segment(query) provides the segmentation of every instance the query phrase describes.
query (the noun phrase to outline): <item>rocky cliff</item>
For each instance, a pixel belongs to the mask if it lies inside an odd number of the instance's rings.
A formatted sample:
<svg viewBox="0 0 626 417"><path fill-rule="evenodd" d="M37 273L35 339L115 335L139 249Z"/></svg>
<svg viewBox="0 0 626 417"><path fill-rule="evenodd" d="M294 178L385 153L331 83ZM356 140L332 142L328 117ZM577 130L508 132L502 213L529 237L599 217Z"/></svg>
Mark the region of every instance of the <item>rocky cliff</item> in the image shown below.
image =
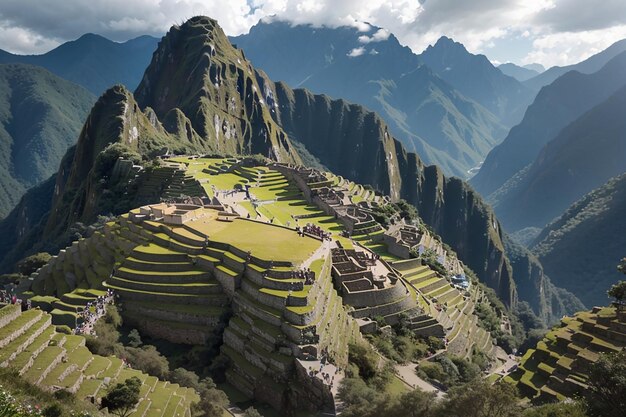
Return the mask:
<svg viewBox="0 0 626 417"><path fill-rule="evenodd" d="M497 291L498 295L509 305L515 304L519 293L548 321L566 311L553 288L538 261L522 248L518 248L513 269L505 251L504 237L499 224L492 211L468 184L457 178L447 178L438 167L424 165L418 155L406 151L402 145L390 135L384 122L375 114L360 106L314 94L302 89L292 90L283 83L276 83L275 88L278 105L277 119L293 140L299 141L328 168L337 174L372 186L395 199L403 198L415 205L421 217L458 253L460 258L479 275L482 280ZM260 73L261 82L267 82Z"/></svg>

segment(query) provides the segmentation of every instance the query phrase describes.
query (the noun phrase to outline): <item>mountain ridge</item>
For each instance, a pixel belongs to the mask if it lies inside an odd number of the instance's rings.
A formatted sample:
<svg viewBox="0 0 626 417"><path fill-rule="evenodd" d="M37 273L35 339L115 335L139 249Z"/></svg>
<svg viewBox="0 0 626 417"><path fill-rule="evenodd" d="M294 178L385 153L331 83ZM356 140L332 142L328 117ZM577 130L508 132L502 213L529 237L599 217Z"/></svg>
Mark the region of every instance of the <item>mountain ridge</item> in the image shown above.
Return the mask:
<svg viewBox="0 0 626 417"><path fill-rule="evenodd" d="M40 66L59 76L82 86L98 96L114 84L125 84L128 88L133 89L139 84L143 72L149 61L159 39L145 35L123 42L114 42L98 34L87 33L75 40L64 43L48 52L38 55L20 55L0 50L0 63L25 63Z"/></svg>

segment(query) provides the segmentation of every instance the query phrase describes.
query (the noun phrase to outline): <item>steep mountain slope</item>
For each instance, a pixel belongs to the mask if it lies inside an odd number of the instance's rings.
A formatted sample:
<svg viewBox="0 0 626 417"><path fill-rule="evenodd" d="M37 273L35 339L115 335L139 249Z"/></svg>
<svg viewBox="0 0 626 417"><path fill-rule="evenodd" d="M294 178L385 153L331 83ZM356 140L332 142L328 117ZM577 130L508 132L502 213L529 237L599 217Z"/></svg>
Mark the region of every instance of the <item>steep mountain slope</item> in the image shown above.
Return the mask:
<svg viewBox="0 0 626 417"><path fill-rule="evenodd" d="M538 75L539 75L539 72L532 69L527 68L516 65L512 63L499 64L497 68L506 75L514 78L521 82L522 82Z"/></svg>
<svg viewBox="0 0 626 417"><path fill-rule="evenodd" d="M141 186L126 176L115 175L118 157L139 161L163 153L167 147L172 151L187 152L226 150L243 153L259 152L285 162L300 163L290 139L297 140L326 166L344 177L371 185L395 199L402 197L416 205L422 218L455 250L463 261L477 272L483 281L495 289L509 306L517 302L513 272L505 253L502 231L491 210L467 184L456 178L446 178L438 167L424 165L416 154L407 152L378 116L360 106L299 90L292 90L283 83L275 84L262 72L255 72L240 52L232 48L214 20L197 16L181 26L174 26L162 41L137 92L137 102L124 87L115 87L103 95L88 118L76 148L67 155L56 178L55 192L50 213L36 225L34 219L27 220L34 228L17 230L18 235L4 236L3 248L7 248L0 268L6 270L25 253L45 244L60 243L78 221L88 225L100 214L125 212L135 204ZM527 268L516 277L534 308L548 320L565 313L552 298L559 299L537 262L525 254L520 255L533 268ZM29 194L11 215L11 219L20 219L20 213L33 212L28 206L34 197ZM217 130L212 130L216 115L221 120ZM12 230L10 226L0 223L0 230ZM231 125L230 131L222 126L222 119ZM162 126L158 121L159 116L165 120Z"/></svg>
<svg viewBox="0 0 626 417"><path fill-rule="evenodd" d="M626 50L626 39L616 42L606 49L594 55L579 63L562 67L556 66L550 68L544 72L524 82L525 85L534 89L539 89L544 86L551 84L555 80L564 74L573 70L585 74L590 74L598 71L612 59Z"/></svg>
<svg viewBox="0 0 626 417"><path fill-rule="evenodd" d="M626 171L626 85L607 100L586 113L564 129L551 141L547 144L530 167L517 177L515 183L509 182L497 193L495 209L504 225L510 230L517 230L529 226L542 227L565 210L568 206L588 192L602 185L610 178Z"/></svg>
<svg viewBox="0 0 626 417"><path fill-rule="evenodd" d="M559 295L543 272L541 265L526 249L519 248L513 269L505 252L505 237L492 211L466 183L456 178L447 178L437 166L425 166L416 154L407 152L400 143L389 134L387 126L377 115L359 106L317 95L301 89L293 90L283 83L277 83L275 87L279 110L276 117L292 138L299 141L326 166L334 172L347 178L369 184L394 198L404 198L417 207L419 215L458 253L460 259L477 272L483 281L496 290L499 296L509 304L513 304L520 293L546 320L552 320L565 310L563 305L576 305L576 301L567 294Z"/></svg>
<svg viewBox="0 0 626 417"><path fill-rule="evenodd" d="M607 304L608 300L606 289L619 280L620 276L615 267L619 259L623 258L626 245L626 215L626 173L610 180L603 186L591 192L568 208L563 215L546 227L534 243L532 250L538 257L556 284L574 293L588 306Z"/></svg>
<svg viewBox="0 0 626 417"><path fill-rule="evenodd" d="M35 248L65 246L74 223L91 224L101 214L119 214L138 204L136 184L126 176L114 175L119 157L138 162L168 153L260 153L282 162L301 163L300 158L284 133L269 115L272 107L270 98L256 93L263 91L252 74L250 65L239 51L233 49L214 21L207 18L195 18L180 27L176 26L164 37L137 93L144 110L124 86L116 86L106 91L97 102L86 121L76 146L68 151L56 176L53 200L38 210L29 207L32 201L40 201L36 196L28 194L9 216L23 226L18 229L12 225L3 223L0 229L10 232L2 238L0 248L4 249L0 269L7 270L26 252ZM187 67L182 60L174 64L167 56L181 56L184 48ZM38 213L44 217L23 219L21 213ZM169 90L173 84L182 87Z"/></svg>
<svg viewBox="0 0 626 417"><path fill-rule="evenodd" d="M81 87L58 77L42 68L21 64L0 64L0 218L4 217L17 203L27 189L49 177L57 168L62 156L75 140L83 121L95 99L90 93Z"/></svg>
<svg viewBox="0 0 626 417"><path fill-rule="evenodd" d="M510 127L518 123L522 118L527 107L534 99L536 91L523 85L514 78L503 74L498 68L494 67L484 55L475 55L468 52L463 45L443 35L435 44L430 46L419 55L420 60L435 71L438 75L463 94L479 103L501 119L503 124Z"/></svg>
<svg viewBox="0 0 626 417"><path fill-rule="evenodd" d="M602 102L626 84L626 52L617 56L596 73L587 75L573 71L564 75L550 85L542 89L519 125L512 128L506 139L490 152L479 172L471 180L472 185L484 196L488 196L534 160L544 145L554 138L562 129L590 109Z"/></svg>
<svg viewBox="0 0 626 417"><path fill-rule="evenodd" d="M489 150L505 136L506 132L496 117L481 106L461 94L420 63L418 58L409 48L401 46L395 37L382 29L373 27L366 33L351 27L320 28L303 25L293 26L284 22L275 21L270 23L262 22L252 27L249 34L231 38L232 42L242 49L255 65L267 72L271 79L284 81L289 85L306 88L314 92L342 98L365 106L381 115L387 122L393 134L402 141L406 148L419 153L426 163L439 165L446 173L466 178L468 170L483 160Z"/></svg>
<svg viewBox="0 0 626 417"><path fill-rule="evenodd" d="M135 93L137 101L142 109L150 107L165 124L180 126L184 121L187 136L198 137L211 151L223 154L261 154L281 162L301 162L297 153L291 146L285 134L273 120L270 114L275 112L274 96L256 81L251 64L245 60L243 53L232 47L222 30L213 19L194 18L179 26L174 26L162 40Z"/></svg>
<svg viewBox="0 0 626 417"><path fill-rule="evenodd" d="M122 83L132 90L138 85L144 70L150 61L151 56L157 45L158 39L150 36L143 36L121 43L114 42L96 34L86 34L74 41L67 42L52 50L42 55L16 55L0 50L0 63L24 63L42 66L58 76L74 82L86 88L94 94L99 95L106 89L115 84Z"/></svg>

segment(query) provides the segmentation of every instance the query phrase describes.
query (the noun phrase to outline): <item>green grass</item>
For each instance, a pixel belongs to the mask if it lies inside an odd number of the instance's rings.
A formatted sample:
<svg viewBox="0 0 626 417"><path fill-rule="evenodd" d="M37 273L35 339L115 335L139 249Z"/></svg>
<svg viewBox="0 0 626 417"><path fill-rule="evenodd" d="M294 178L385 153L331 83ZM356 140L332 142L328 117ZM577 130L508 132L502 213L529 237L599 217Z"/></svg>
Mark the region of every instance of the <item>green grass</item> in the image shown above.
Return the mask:
<svg viewBox="0 0 626 417"><path fill-rule="evenodd" d="M201 220L187 223L192 227L208 235L210 240L229 244L243 251L250 251L252 255L264 260L278 260L299 263L306 259L320 246L320 242L314 239L306 237L299 237L295 231L258 222L249 221L241 219L236 219L231 222L210 221L206 222Z"/></svg>

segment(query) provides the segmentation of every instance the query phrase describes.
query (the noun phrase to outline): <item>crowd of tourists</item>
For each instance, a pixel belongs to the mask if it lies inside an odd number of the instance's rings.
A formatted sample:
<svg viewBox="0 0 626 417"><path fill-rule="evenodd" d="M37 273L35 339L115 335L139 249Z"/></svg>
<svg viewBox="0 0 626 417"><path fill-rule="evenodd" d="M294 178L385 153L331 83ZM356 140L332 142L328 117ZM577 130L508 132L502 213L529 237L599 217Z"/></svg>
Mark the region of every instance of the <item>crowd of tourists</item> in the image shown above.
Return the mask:
<svg viewBox="0 0 626 417"><path fill-rule="evenodd" d="M299 227L295 228L300 236L304 236L306 234L312 235L317 237L323 240L332 240L331 233L326 231L320 227L310 223L306 223L308 224L301 228Z"/></svg>
<svg viewBox="0 0 626 417"><path fill-rule="evenodd" d="M93 327L97 320L103 316L106 312L106 306L114 303L115 293L110 289L108 289L106 295L97 297L94 301L88 302L84 309L80 313L81 323L78 324L74 330L74 334L91 334Z"/></svg>
<svg viewBox="0 0 626 417"><path fill-rule="evenodd" d="M327 352L326 348L323 348L320 360L320 365L319 369L315 369L310 365L308 369L310 377L317 377L321 379L325 384L330 386L331 390L333 388L335 377L341 370L340 368L332 365L327 358ZM329 367L331 368L330 372L324 372Z"/></svg>
<svg viewBox="0 0 626 417"><path fill-rule="evenodd" d="M5 290L0 290L0 304L6 304L21 305L22 311L29 310L32 306L30 300L23 300L19 298L14 294L10 293Z"/></svg>

